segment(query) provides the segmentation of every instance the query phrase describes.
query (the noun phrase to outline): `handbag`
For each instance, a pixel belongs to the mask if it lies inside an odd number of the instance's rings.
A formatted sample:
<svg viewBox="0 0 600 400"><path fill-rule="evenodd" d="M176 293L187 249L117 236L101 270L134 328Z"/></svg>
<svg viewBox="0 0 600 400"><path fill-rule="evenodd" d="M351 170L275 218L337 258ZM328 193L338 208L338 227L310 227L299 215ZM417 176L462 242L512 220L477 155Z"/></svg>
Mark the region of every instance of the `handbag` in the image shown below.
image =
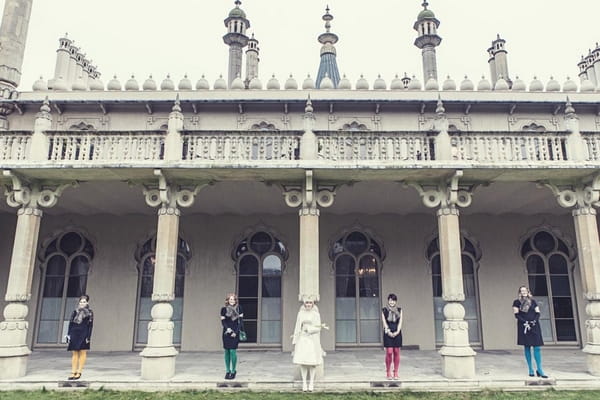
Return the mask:
<svg viewBox="0 0 600 400"><path fill-rule="evenodd" d="M244 327L242 318L239 318L238 320L239 328L239 332L238 337L240 342L246 342L247 340L247 335Z"/></svg>

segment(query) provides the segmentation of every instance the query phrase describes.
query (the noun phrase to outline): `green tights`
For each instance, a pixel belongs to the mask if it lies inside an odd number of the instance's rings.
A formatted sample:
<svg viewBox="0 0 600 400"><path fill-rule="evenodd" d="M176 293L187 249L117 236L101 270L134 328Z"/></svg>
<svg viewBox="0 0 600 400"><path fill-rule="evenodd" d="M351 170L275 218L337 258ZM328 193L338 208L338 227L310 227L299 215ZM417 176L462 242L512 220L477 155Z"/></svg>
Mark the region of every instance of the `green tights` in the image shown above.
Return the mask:
<svg viewBox="0 0 600 400"><path fill-rule="evenodd" d="M226 369L226 372L231 373L235 373L236 371L237 359L237 349L225 349L224 352L224 357Z"/></svg>

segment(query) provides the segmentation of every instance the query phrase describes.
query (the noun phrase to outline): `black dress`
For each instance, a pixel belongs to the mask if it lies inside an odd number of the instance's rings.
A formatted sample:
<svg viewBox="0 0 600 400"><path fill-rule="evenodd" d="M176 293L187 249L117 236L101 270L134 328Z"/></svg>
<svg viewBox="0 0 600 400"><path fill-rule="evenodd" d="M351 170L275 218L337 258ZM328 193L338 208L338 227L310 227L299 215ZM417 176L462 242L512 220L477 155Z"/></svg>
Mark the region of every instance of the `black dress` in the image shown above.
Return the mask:
<svg viewBox="0 0 600 400"><path fill-rule="evenodd" d="M226 307L221 307L220 315L225 318L221 320L223 329L222 331L223 349L238 349L240 327L242 323L242 319L243 311L242 307L238 305L237 310L240 317L234 321L229 317L226 316ZM232 336L231 333L227 333L227 328L230 328L232 332L235 332L235 337Z"/></svg>
<svg viewBox="0 0 600 400"><path fill-rule="evenodd" d="M89 350L90 348L91 339L93 324L93 314L92 310L88 308L89 314L82 319L81 323L74 322L77 315L78 311L74 310L71 315L68 328L68 334L70 338L67 351Z"/></svg>
<svg viewBox="0 0 600 400"><path fill-rule="evenodd" d="M401 331L397 336L393 338L389 336L384 332L383 339L384 347L398 347L398 348L402 347L402 333ZM393 322L388 321L389 312L387 308L382 308L382 312L386 320L387 325L392 333L397 330L399 321ZM398 307L400 313L402 308Z"/></svg>
<svg viewBox="0 0 600 400"><path fill-rule="evenodd" d="M531 305L529 309L526 313L520 310L521 303L519 299L516 299L513 303L513 307L519 308L519 312L516 314L517 318L517 344L527 346L540 346L544 345L539 320L539 316L536 316L535 308L539 306L533 298L531 301ZM529 322L531 329L526 330L524 323Z"/></svg>

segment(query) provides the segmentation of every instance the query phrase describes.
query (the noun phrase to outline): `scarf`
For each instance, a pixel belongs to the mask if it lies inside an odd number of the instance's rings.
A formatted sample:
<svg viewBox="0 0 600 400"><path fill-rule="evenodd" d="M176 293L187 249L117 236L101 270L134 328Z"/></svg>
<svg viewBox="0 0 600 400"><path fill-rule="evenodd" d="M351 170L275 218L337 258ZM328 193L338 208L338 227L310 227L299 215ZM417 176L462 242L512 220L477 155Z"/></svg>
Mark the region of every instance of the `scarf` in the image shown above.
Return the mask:
<svg viewBox="0 0 600 400"><path fill-rule="evenodd" d="M388 314L387 319L388 322L396 322L399 320L400 316L400 311L398 307L397 306L391 307L390 308L389 304L384 307L388 310Z"/></svg>
<svg viewBox="0 0 600 400"><path fill-rule="evenodd" d="M229 318L233 321L235 321L239 318L239 314L237 304L236 306L226 305L226 312L225 316Z"/></svg>
<svg viewBox="0 0 600 400"><path fill-rule="evenodd" d="M78 307L76 310L76 314L74 318L73 317L73 322L77 324L81 324L85 318L88 318L91 314L91 310L90 312L89 306L86 305L85 307L81 308Z"/></svg>
<svg viewBox="0 0 600 400"><path fill-rule="evenodd" d="M521 304L520 307L520 311L527 313L529 310L531 306L532 302L531 298L528 296L524 297L520 296L519 299Z"/></svg>

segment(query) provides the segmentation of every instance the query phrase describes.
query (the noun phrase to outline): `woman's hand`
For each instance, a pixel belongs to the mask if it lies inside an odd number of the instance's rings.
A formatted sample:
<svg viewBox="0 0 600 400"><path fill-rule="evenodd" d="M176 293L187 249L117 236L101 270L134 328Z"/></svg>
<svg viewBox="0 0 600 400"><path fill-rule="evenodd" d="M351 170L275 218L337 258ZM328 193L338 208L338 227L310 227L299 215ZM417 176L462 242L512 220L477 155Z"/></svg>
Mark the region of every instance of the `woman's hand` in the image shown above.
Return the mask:
<svg viewBox="0 0 600 400"><path fill-rule="evenodd" d="M232 337L235 338L237 336L235 332L232 331L231 334Z"/></svg>

